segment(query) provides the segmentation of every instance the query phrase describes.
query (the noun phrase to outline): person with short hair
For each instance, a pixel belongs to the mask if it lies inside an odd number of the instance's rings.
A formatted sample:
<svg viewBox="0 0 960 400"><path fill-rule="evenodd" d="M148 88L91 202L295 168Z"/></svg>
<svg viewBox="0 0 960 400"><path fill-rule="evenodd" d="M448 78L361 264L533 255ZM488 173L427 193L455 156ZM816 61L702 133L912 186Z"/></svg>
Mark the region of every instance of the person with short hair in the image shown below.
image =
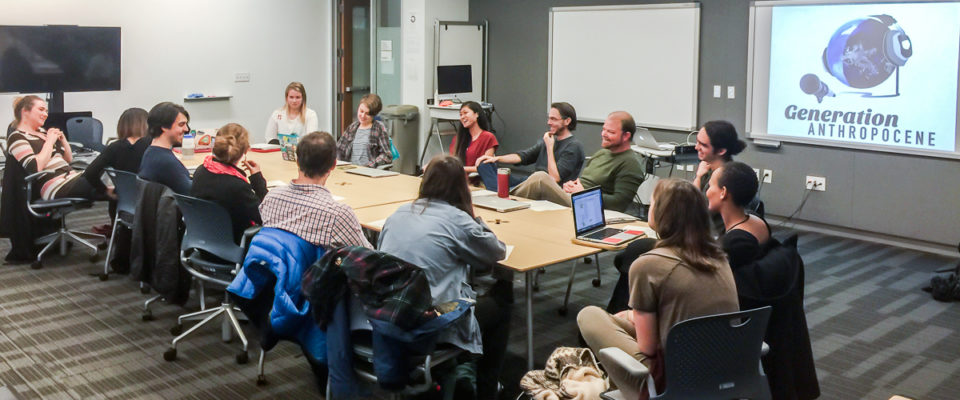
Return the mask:
<svg viewBox="0 0 960 400"><path fill-rule="evenodd" d="M711 234L707 202L702 193L692 183L676 179L664 179L657 182L650 205L649 224L661 236L654 249L642 255L631 264L629 271L629 309L612 315L595 306L588 306L581 310L577 318L579 329L589 347L595 352L608 347L618 347L650 368L659 388L663 388L663 346L670 328L678 323L691 318L738 311L739 307L735 282L725 254Z"/></svg>
<svg viewBox="0 0 960 400"><path fill-rule="evenodd" d="M99 179L99 175L94 177L92 172L78 172L69 165L73 161L71 148L64 133L55 127L45 131L42 127L48 115L47 103L36 95L28 95L14 100L14 123L16 128L7 138L7 153L20 164L27 175L47 170L52 172L36 179L34 188L39 194L39 198L46 200L58 198L79 198L102 200L107 198L107 193L90 184L93 179Z"/></svg>
<svg viewBox="0 0 960 400"><path fill-rule="evenodd" d="M248 130L237 123L228 123L218 130L212 152L195 171L190 196L212 201L223 206L231 217L234 241L239 244L244 231L249 227L262 224L259 205L267 193L266 181L261 172L260 166L255 161L244 159L250 147Z"/></svg>
<svg viewBox="0 0 960 400"><path fill-rule="evenodd" d="M601 133L601 144L603 148L596 152L586 164L579 178L565 183L561 186L548 173L541 171L536 172L515 188L511 193L518 196L536 200L547 200L567 207L571 206L570 195L597 186L601 187L604 208L623 212L631 203L644 177L644 172L637 157L631 149L632 139L636 131L636 125L632 116L624 111L617 111L608 115L603 125Z"/></svg>
<svg viewBox="0 0 960 400"><path fill-rule="evenodd" d="M425 272L434 304L468 298L477 300L473 313L442 333L437 342L451 344L471 353L482 355L477 362L477 399L496 399L497 382L508 343L512 298L512 274L495 266L497 262L506 257L506 247L482 220L473 213L472 199L462 164L458 158L450 155L438 155L426 166L417 201L401 206L385 222L379 238L379 249L420 267ZM478 297L469 283L470 266L476 270L493 268L496 281L485 296ZM458 393L461 397L474 397Z"/></svg>
<svg viewBox="0 0 960 400"><path fill-rule="evenodd" d="M190 191L192 184L190 173L180 160L173 153L173 148L181 145L184 134L189 131L189 114L182 105L175 104L171 102L161 102L153 107L147 115L148 131L152 139L151 144L145 151L140 164L139 177L145 180L162 184L178 194L187 195Z"/></svg>
<svg viewBox="0 0 960 400"><path fill-rule="evenodd" d="M562 185L577 178L584 163L584 153L583 146L572 133L576 128L577 120L575 108L567 102L552 103L547 122L549 130L543 134L542 140L538 140L533 146L519 152L498 156L480 156L477 161L477 169L485 186L491 190L497 190L497 164L535 165L535 170L546 172L557 184ZM514 188L525 180L511 173L509 180L509 187Z"/></svg>
<svg viewBox="0 0 960 400"><path fill-rule="evenodd" d="M319 129L318 115L315 111L307 107L307 95L304 85L299 82L292 82L285 87L285 102L283 106L272 113L267 123L264 139L267 143L279 144L278 134L294 134L301 136Z"/></svg>
<svg viewBox="0 0 960 400"><path fill-rule="evenodd" d="M350 124L343 132L339 138L337 150L337 156L339 160L362 166L373 167L391 163L392 159L390 140L385 125L381 122L373 119L382 110L382 101L378 95L371 93L361 98L357 111L357 120Z"/></svg>
<svg viewBox="0 0 960 400"><path fill-rule="evenodd" d="M296 151L296 161L299 169L298 178L291 181L289 185L275 188L265 196L259 208L264 227L279 228L294 234L316 246L323 246L327 249L344 246L359 246L373 248L362 233L360 224L354 212L349 206L335 200L325 185L330 175L336 167L336 142L328 132L312 132L300 138Z"/></svg>
<svg viewBox="0 0 960 400"><path fill-rule="evenodd" d="M460 159L464 166L464 172L469 174L477 171L477 160L482 156L493 156L499 144L496 137L490 131L490 124L480 104L473 101L466 101L460 107L460 125L457 130L456 136L449 146L449 154L455 156ZM474 183L478 183L480 179L476 179Z"/></svg>

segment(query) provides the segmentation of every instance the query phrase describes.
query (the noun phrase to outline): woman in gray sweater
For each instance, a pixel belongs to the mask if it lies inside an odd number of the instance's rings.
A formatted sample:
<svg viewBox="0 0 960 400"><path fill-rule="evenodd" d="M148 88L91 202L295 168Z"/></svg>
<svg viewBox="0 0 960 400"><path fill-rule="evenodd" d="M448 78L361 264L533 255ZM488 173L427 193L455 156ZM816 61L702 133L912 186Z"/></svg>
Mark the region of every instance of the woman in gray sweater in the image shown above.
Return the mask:
<svg viewBox="0 0 960 400"><path fill-rule="evenodd" d="M428 164L420 187L419 198L412 203L402 206L386 220L379 239L378 248L422 268L429 282L434 304L465 298L477 299L473 315L464 318L454 327L443 334L438 341L451 344L471 353L481 355L477 362L477 397L483 399L496 397L497 382L508 339L512 296L512 281L508 276L496 281L487 294L478 298L468 281L471 266L476 271L488 270L506 256L506 247L482 221L474 216L472 202L462 164L458 158L448 155L439 155ZM501 271L494 271L494 277Z"/></svg>

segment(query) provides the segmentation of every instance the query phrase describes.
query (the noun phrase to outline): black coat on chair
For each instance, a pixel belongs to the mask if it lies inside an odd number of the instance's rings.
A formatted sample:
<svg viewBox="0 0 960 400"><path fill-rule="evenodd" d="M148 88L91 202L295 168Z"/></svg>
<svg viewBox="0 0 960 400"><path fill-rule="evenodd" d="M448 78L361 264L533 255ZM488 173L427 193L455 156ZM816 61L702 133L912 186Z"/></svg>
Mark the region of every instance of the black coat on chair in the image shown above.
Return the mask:
<svg viewBox="0 0 960 400"><path fill-rule="evenodd" d="M11 242L11 249L4 259L8 263L29 263L35 261L37 254L36 239L57 230L59 226L58 221L51 219L43 219L37 218L30 214L27 208L27 202L37 199L27 199L25 184L26 170L10 155L5 153L6 163L3 175L2 192L0 196L0 237L9 238ZM34 195L39 198L39 193Z"/></svg>
<svg viewBox="0 0 960 400"><path fill-rule="evenodd" d="M761 360L769 381L773 399L804 400L818 398L820 393L803 305L804 291L804 265L797 249L797 235L792 235L781 243L772 237L766 245L765 254L753 262L742 265L733 270L741 309L753 309L769 305L773 307L764 340L770 346L770 352Z"/></svg>

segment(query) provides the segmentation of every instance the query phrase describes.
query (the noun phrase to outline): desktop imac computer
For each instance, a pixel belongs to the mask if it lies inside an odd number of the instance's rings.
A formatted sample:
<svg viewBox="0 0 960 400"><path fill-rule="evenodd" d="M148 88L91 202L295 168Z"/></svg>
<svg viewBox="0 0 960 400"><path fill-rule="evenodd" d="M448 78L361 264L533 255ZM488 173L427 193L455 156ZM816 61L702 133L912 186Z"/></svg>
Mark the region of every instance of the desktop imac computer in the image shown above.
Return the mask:
<svg viewBox="0 0 960 400"><path fill-rule="evenodd" d="M444 100L464 101L475 100L469 95L473 92L472 83L472 69L471 65L442 65L437 67L437 92L435 97L438 102Z"/></svg>

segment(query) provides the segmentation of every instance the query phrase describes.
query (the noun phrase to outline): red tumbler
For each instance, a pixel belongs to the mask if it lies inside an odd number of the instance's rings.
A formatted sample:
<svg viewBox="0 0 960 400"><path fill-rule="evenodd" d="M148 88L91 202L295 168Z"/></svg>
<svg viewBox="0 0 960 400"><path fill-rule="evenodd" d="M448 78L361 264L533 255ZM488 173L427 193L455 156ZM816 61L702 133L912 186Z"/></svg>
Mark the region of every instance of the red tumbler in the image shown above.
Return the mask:
<svg viewBox="0 0 960 400"><path fill-rule="evenodd" d="M497 183L497 189L498 197L503 198L508 198L509 194L509 184L510 168L498 168Z"/></svg>

